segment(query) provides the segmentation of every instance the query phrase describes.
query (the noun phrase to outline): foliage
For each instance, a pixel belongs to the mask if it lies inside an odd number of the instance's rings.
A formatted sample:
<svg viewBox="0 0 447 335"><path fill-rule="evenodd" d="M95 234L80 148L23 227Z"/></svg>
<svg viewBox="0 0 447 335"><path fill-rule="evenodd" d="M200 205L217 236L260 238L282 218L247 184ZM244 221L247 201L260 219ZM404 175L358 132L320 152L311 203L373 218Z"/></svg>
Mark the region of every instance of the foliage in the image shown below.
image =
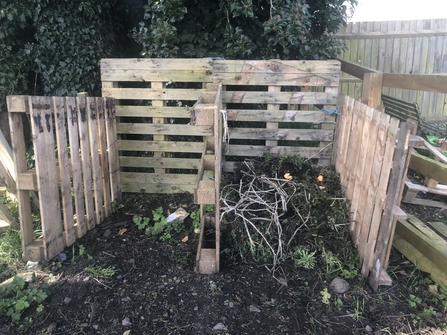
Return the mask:
<svg viewBox="0 0 447 335"><path fill-rule="evenodd" d="M15 220L8 228L6 231L0 234L0 263L14 263L20 261L22 252L21 235L19 224L19 220L18 205L17 201L7 191L0 193L0 201L5 204L11 214Z"/></svg>
<svg viewBox="0 0 447 335"><path fill-rule="evenodd" d="M163 213L163 207L159 207L152 211L153 221L153 225L146 228L146 234L149 236L158 238L162 241L167 241L173 239L173 234L181 232L184 228L183 221L179 220L176 220L168 223Z"/></svg>
<svg viewBox="0 0 447 335"><path fill-rule="evenodd" d="M315 1L297 0L264 0L260 1L242 0L209 1L203 0L148 0L145 9L144 20L133 31L134 40L142 46L144 57L224 57L230 59L270 59L274 58L289 59L325 59L335 57L339 43L332 35L337 32L341 24L346 24L349 9L353 10L357 0L319 0Z"/></svg>
<svg viewBox="0 0 447 335"><path fill-rule="evenodd" d="M5 0L0 1L0 2L0 111L5 109L6 101L5 96L15 93L26 92L29 84L28 74L33 68L32 58L25 52L25 46L33 36L28 32L31 28L30 24L32 13L29 0L17 0L13 2Z"/></svg>
<svg viewBox="0 0 447 335"><path fill-rule="evenodd" d="M17 276L13 278L12 284L0 289L0 311L2 315L6 315L11 318L12 323L18 323L20 320L24 311L30 307L34 302L40 304L48 297L49 293L47 284L43 284L39 286L27 284L23 278ZM43 306L39 304L37 311L43 311Z"/></svg>
<svg viewBox="0 0 447 335"><path fill-rule="evenodd" d="M313 165L298 156L288 156L274 157L268 155L246 163L239 176L226 176L228 184L223 187L221 199L224 204L224 214L221 221L223 245L227 246L222 252L234 260L251 260L273 263L272 271L278 265L282 266L290 260L294 267L312 270L321 267L326 269L326 278L331 279L337 276L353 279L359 276L358 268L358 252L351 242L351 238L347 223L349 219L349 203L344 196L338 174L331 169Z"/></svg>
<svg viewBox="0 0 447 335"><path fill-rule="evenodd" d="M116 274L117 270L116 270L111 267L104 268L104 267L99 266L96 266L92 267L87 267L83 270L91 276L97 279L106 279L110 278Z"/></svg>
<svg viewBox="0 0 447 335"><path fill-rule="evenodd" d="M90 93L99 92L99 60L104 57L110 57L119 49L124 35L123 31L122 18L114 14L117 7L123 6L123 1L112 2L104 0L77 0L73 1L27 0L17 0L11 1L1 0L0 9L0 110L5 109L5 95L15 94L73 95L82 91Z"/></svg>
<svg viewBox="0 0 447 335"><path fill-rule="evenodd" d="M133 218L133 222L135 223L139 230L143 230L144 229L148 226L150 219L149 217L134 216Z"/></svg>

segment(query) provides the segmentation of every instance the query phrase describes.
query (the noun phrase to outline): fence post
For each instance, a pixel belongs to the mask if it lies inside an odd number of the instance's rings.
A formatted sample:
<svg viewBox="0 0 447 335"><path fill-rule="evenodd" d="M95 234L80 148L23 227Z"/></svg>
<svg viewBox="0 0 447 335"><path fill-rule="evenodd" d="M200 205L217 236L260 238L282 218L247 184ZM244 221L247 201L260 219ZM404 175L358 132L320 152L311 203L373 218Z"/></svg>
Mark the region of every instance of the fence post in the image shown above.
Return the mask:
<svg viewBox="0 0 447 335"><path fill-rule="evenodd" d="M380 106L381 102L382 89L383 73L365 73L363 77L363 81L362 102L363 103L373 108L376 108Z"/></svg>

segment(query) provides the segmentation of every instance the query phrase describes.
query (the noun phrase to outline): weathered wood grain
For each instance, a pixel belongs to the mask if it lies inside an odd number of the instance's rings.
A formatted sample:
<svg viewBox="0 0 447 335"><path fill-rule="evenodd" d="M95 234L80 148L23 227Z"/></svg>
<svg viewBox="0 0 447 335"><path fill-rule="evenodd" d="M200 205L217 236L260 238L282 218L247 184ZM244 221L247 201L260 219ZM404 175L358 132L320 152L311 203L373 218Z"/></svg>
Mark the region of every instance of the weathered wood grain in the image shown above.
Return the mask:
<svg viewBox="0 0 447 335"><path fill-rule="evenodd" d="M29 102L29 107L32 127L33 139L39 196L40 212L41 216L42 232L45 241L44 245L45 259L51 259L57 256L65 246L64 235L62 229L61 215L60 208L56 160L54 148L55 148L51 101L49 97L30 97Z"/></svg>
<svg viewBox="0 0 447 335"><path fill-rule="evenodd" d="M198 59L147 59L138 58L134 59L101 59L101 80L114 82L121 81L128 81L149 82L153 81L168 82L208 82L212 81L211 75L212 65L212 59L208 58Z"/></svg>
<svg viewBox="0 0 447 335"><path fill-rule="evenodd" d="M180 134L186 136L208 136L213 135L212 126L196 126L176 124L164 123L117 123L117 130L118 134L134 134L157 135L178 135Z"/></svg>
<svg viewBox="0 0 447 335"><path fill-rule="evenodd" d="M286 122L319 123L335 123L335 115L329 115L321 111L293 110L254 110L232 109L227 109L227 113L228 121L253 121L254 115L256 115L256 122Z"/></svg>
<svg viewBox="0 0 447 335"><path fill-rule="evenodd" d="M322 141L329 142L333 140L334 130L306 129L287 129L283 128L275 130L276 129L252 128L231 128L229 132L231 139L259 139L271 141L285 140L298 141ZM277 143L270 144L266 143L267 146L273 146Z"/></svg>
<svg viewBox="0 0 447 335"><path fill-rule="evenodd" d="M118 140L118 146L119 150L134 151L162 152L172 152L195 153L199 153L203 152L204 144L203 142L188 142L166 141L150 141L128 140Z"/></svg>
<svg viewBox="0 0 447 335"><path fill-rule="evenodd" d="M289 104L293 105L306 104L336 104L337 94L320 92L263 92L241 91L224 91L222 94L223 103L240 103L263 104Z"/></svg>
<svg viewBox="0 0 447 335"><path fill-rule="evenodd" d="M76 232L73 207L74 207L72 194L71 181L72 171L69 158L69 154L66 119L66 108L65 99L61 97L52 97L52 107L55 114L55 128L57 147L60 184L62 203L62 210L64 230L65 245L68 246L72 245L76 240Z"/></svg>

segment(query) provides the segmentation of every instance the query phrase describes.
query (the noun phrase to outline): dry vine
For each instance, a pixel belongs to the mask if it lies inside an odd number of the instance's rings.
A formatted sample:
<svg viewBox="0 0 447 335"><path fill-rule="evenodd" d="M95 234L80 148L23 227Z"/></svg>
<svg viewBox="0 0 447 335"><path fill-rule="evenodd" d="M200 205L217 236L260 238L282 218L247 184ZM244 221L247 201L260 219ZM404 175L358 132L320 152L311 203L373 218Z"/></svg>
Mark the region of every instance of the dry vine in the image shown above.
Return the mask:
<svg viewBox="0 0 447 335"><path fill-rule="evenodd" d="M235 221L240 219L244 226L247 236L252 247L263 247L263 242L270 250L273 257L273 263L269 270L274 272L280 260L284 253L284 249L288 246L301 228L305 226L310 216L310 208L307 215L303 215L295 208L293 208L294 213L300 218L301 222L289 239L284 233L284 228L281 219L289 210L289 202L296 193L299 185L293 181L276 177L270 178L264 175L257 176L251 166L245 162L248 171L242 172L249 181L244 183L241 179L239 184L232 184L224 186L221 193L221 201L223 204L221 218L231 213L235 216ZM260 238L252 238L255 232ZM307 202L307 194L304 192L304 197ZM268 224L259 224L264 222ZM289 241L285 241L286 237Z"/></svg>

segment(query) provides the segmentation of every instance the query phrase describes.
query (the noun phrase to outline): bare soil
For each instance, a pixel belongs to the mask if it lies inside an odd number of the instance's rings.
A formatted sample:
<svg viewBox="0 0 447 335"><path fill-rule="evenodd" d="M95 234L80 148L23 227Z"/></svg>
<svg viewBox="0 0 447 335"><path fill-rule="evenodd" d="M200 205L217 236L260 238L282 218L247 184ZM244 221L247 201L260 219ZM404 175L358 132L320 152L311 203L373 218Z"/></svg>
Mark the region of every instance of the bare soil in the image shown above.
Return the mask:
<svg viewBox="0 0 447 335"><path fill-rule="evenodd" d="M168 243L146 236L133 222L133 215L149 216L152 210L162 206L165 210L181 207L192 213L196 208L190 195L154 195L124 194L124 207L65 251L67 258L63 263L56 260L44 265L42 270L36 272L38 280L50 284L51 295L44 303L44 312L37 313L34 306L19 325L10 325L5 316L0 316L0 327L8 324L6 334L237 334L434 334L447 334L441 330L447 321L446 316L427 294L430 281L398 252L393 250L388 271L393 280L392 287L380 287L378 292L372 292L366 280L360 277L349 280L350 288L344 295L332 292L322 268L311 269L297 268L285 262L274 278L263 263L248 259L237 261L222 255L220 273L211 275L196 274L193 270L199 235L193 233L192 218L185 218L185 230ZM92 267L110 268L116 271L110 278L95 278L85 270ZM421 320L415 317L432 305L436 310L436 314ZM409 305L410 293L425 297L416 308ZM431 208L430 214L445 220L445 213ZM329 303L325 303L323 291L330 293ZM139 213L129 213L128 208L141 208ZM189 241L181 242L187 234ZM86 250L81 256L80 247Z"/></svg>

